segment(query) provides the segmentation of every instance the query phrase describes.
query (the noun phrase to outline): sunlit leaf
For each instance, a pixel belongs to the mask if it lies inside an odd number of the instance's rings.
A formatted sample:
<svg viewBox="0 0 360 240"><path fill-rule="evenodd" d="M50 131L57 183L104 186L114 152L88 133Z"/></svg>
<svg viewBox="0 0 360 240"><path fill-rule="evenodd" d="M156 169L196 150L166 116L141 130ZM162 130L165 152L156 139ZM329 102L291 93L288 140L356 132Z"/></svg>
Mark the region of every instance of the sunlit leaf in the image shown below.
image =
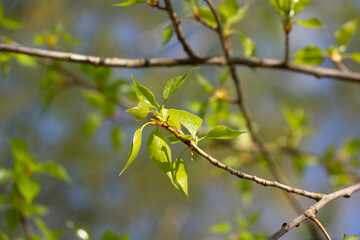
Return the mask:
<svg viewBox="0 0 360 240"><path fill-rule="evenodd" d="M1 26L7 29L12 29L12 30L21 28L22 27L22 23L20 21L10 18L4 18L0 19L0 26Z"/></svg>
<svg viewBox="0 0 360 240"><path fill-rule="evenodd" d="M217 126L211 130L209 132L206 136L206 138L215 139L231 139L236 137L243 133L245 133L244 132L233 130L227 127L222 125L219 125Z"/></svg>
<svg viewBox="0 0 360 240"><path fill-rule="evenodd" d="M139 121L145 118L150 112L149 105L143 101L140 100L137 105L137 106L127 110L126 111L134 116L136 121Z"/></svg>
<svg viewBox="0 0 360 240"><path fill-rule="evenodd" d="M146 142L147 150L148 154L150 158L155 164L157 166L172 179L172 168L171 151L167 141L167 139L163 134L159 128L155 128L149 136Z"/></svg>
<svg viewBox="0 0 360 240"><path fill-rule="evenodd" d="M346 234L343 234L343 240L358 240L360 236L360 234L356 235L350 236Z"/></svg>
<svg viewBox="0 0 360 240"><path fill-rule="evenodd" d="M197 73L195 74L195 78L199 84L206 92L210 93L214 92L214 88L213 87L207 79L201 75Z"/></svg>
<svg viewBox="0 0 360 240"><path fill-rule="evenodd" d="M135 90L138 100L145 102L145 103L150 105L155 108L158 105L154 95L149 89L144 86L140 85L133 75L132 78L134 82Z"/></svg>
<svg viewBox="0 0 360 240"><path fill-rule="evenodd" d="M40 183L36 180L30 177L24 176L23 176L17 179L17 186L21 195L23 196L26 202L31 203L36 196L37 196L40 191L41 187Z"/></svg>
<svg viewBox="0 0 360 240"><path fill-rule="evenodd" d="M357 62L360 63L360 53L352 53L351 56L352 59Z"/></svg>
<svg viewBox="0 0 360 240"><path fill-rule="evenodd" d="M12 175L10 170L4 168L0 168L0 186L11 178Z"/></svg>
<svg viewBox="0 0 360 240"><path fill-rule="evenodd" d="M222 22L227 21L225 20L235 16L237 14L239 7L239 6L236 0L226 0L222 2L221 2L219 6L219 12Z"/></svg>
<svg viewBox="0 0 360 240"><path fill-rule="evenodd" d="M175 162L173 165L173 185L178 189L184 194L188 197L188 180L186 165L184 161L179 157Z"/></svg>
<svg viewBox="0 0 360 240"><path fill-rule="evenodd" d="M22 66L33 68L37 66L37 61L36 57L26 55L22 54L18 54L17 56L16 54L16 58L19 64L24 65Z"/></svg>
<svg viewBox="0 0 360 240"><path fill-rule="evenodd" d="M144 3L147 1L145 0L128 0L126 1L125 1L121 3L113 4L113 6L123 7L130 6L138 4Z"/></svg>
<svg viewBox="0 0 360 240"><path fill-rule="evenodd" d="M254 41L250 38L243 35L241 38L242 42L243 49L244 51L244 55L246 58L255 56L255 52L256 48Z"/></svg>
<svg viewBox="0 0 360 240"><path fill-rule="evenodd" d="M233 16L227 19L227 24L229 24L229 26L230 26L241 21L245 16L248 8L250 6L247 4L242 7L238 9L237 13Z"/></svg>
<svg viewBox="0 0 360 240"><path fill-rule="evenodd" d="M164 88L163 95L165 101L172 95L173 95L175 91L176 91L181 87L183 83L186 79L191 71L197 68L195 68L188 70L186 73L180 76L173 78L166 83Z"/></svg>
<svg viewBox="0 0 360 240"><path fill-rule="evenodd" d="M200 6L198 9L200 13L201 17L205 22L214 27L217 25L216 21L212 12L209 8L204 6Z"/></svg>
<svg viewBox="0 0 360 240"><path fill-rule="evenodd" d="M317 65L322 63L324 59L325 56L324 51L313 45L310 45L305 48L300 50L295 53L295 63L301 64L312 65Z"/></svg>
<svg viewBox="0 0 360 240"><path fill-rule="evenodd" d="M303 20L296 20L296 24L297 23L301 25L306 27L315 28L324 27L320 21L316 18L311 18L309 19L301 21Z"/></svg>
<svg viewBox="0 0 360 240"><path fill-rule="evenodd" d="M347 46L351 37L352 37L355 32L357 28L358 20L356 19L352 19L354 20L351 20L342 25L335 33L335 38L337 42L338 46Z"/></svg>
<svg viewBox="0 0 360 240"><path fill-rule="evenodd" d="M99 128L102 125L103 117L100 113L96 112L88 115L85 123L83 127L83 130L85 134L87 137L91 137Z"/></svg>
<svg viewBox="0 0 360 240"><path fill-rule="evenodd" d="M194 139L196 135L196 134L202 123L202 119L199 117L193 114L186 111L173 109L169 109L168 112L169 115L175 117L189 132L193 137Z"/></svg>
<svg viewBox="0 0 360 240"><path fill-rule="evenodd" d="M232 227L231 227L230 223L226 222L221 222L221 223L211 226L210 231L211 233L215 234L219 234L230 233L232 231Z"/></svg>
<svg viewBox="0 0 360 240"><path fill-rule="evenodd" d="M312 2L312 0L300 0L296 1L294 0L290 0L294 2L294 7L293 7L295 15L301 11L305 8L308 7L306 6Z"/></svg>
<svg viewBox="0 0 360 240"><path fill-rule="evenodd" d="M142 128L139 128L134 134L134 135L131 148L130 149L130 156L128 160L128 161L123 169L120 173L119 176L126 170L135 159L137 156L139 152L141 146L142 134Z"/></svg>
<svg viewBox="0 0 360 240"><path fill-rule="evenodd" d="M39 164L36 170L37 172L47 174L54 177L64 181L66 182L70 182L71 180L64 168L58 164L54 162L48 162Z"/></svg>
<svg viewBox="0 0 360 240"><path fill-rule="evenodd" d="M279 0L269 0L270 4L272 4L275 9L278 13L280 15L284 15L284 12L279 2Z"/></svg>
<svg viewBox="0 0 360 240"><path fill-rule="evenodd" d="M162 37L163 37L162 48L169 42L173 35L174 31L174 26L175 25L171 24L169 26L164 29Z"/></svg>

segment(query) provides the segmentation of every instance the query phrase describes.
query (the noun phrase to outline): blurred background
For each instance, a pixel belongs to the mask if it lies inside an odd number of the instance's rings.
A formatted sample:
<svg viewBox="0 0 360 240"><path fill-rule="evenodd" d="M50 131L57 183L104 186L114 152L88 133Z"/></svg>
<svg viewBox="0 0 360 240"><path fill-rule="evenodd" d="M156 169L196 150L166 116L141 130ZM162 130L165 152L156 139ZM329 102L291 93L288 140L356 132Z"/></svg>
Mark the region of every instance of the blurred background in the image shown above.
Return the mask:
<svg viewBox="0 0 360 240"><path fill-rule="evenodd" d="M93 134L89 134L89 116L99 111L84 98L84 89L80 87L58 89L48 105L43 102L47 92L40 84L47 72L45 67L26 68L12 60L0 81L0 167L10 167L12 163L8 137L19 138L27 142L31 153L40 161L52 160L58 162L67 170L73 181L71 185L55 180L40 177L43 187L37 202L49 206L50 211L45 219L50 228L67 228L66 223L70 221L89 230L97 238L107 229L119 234L128 234L133 240L146 239L225 239L229 234L215 234L212 226L226 222L232 226L231 234L239 234L239 221L258 213L260 218L247 230L270 235L297 215L292 209L281 191L241 181L208 164L204 159L196 158L191 163L188 151L183 157L188 167L190 202L172 186L167 177L151 161L147 155L144 141L138 158L122 176L117 176L127 160L133 132L144 123L134 122L132 116L125 112L125 108L118 108L119 123L105 118ZM47 48L36 44L33 37L58 27L75 39L60 42L54 49L104 57L139 58L178 58L186 57L175 37L162 49L162 31L171 23L166 13L149 7L145 4L124 8L111 6L121 1L99 0L2 0L5 15L20 20L23 24L22 28L15 30L1 29L1 35L26 46ZM282 142L289 128L282 112L285 105L292 109L303 109L307 119L307 126L313 130L300 144L304 151L322 156L331 145L339 149L346 140L360 138L360 85L288 72L238 67L247 104L262 139L271 143ZM324 49L335 43L333 34L344 22L360 16L360 2L356 0L315 0L296 18L302 20L316 16L326 27L318 29L295 26L290 36L292 54L310 43ZM253 39L257 46L256 57L282 59L284 38L280 18L267 0L240 0L239 5L250 4L245 19L234 28ZM360 233L360 223L359 193L350 198L337 200L328 205L317 216L334 239L342 239L342 232L351 235ZM113 68L109 80L129 82L121 91L126 92L131 84L131 73L161 100L163 85L170 79L186 72L190 67L131 69ZM309 190L326 193L336 189L334 182L324 167L316 163L308 164L300 175L295 174L290 158L285 158L282 165L295 186ZM192 49L200 56L221 55L218 38L215 34L198 23L184 18L182 27ZM269 179L273 179L256 155L247 156L255 164L246 164L242 156L224 140L204 146L211 155L225 161L240 161L240 169ZM166 105L170 108L178 108L192 111L190 101L203 102L210 97L195 80L192 73L186 83ZM195 72L205 76L213 86L220 87L220 76L226 70L216 66L203 66ZM306 227L302 225L286 235L282 239L310 239ZM65 63L64 67L87 79L86 69L77 64ZM360 52L359 30L351 40L348 52ZM241 39L235 35L232 39L235 56L243 56ZM114 147L111 137L114 126L120 127L121 144ZM172 1L179 16L186 14L181 1ZM231 81L227 81L224 86L229 95L235 97ZM359 65L346 59L345 64L354 71L359 71ZM302 198L298 198L305 209L314 202ZM68 228L65 232L64 239L75 239ZM173 152L178 154L184 147L175 145ZM323 67L336 67L329 61L325 61ZM239 141L249 141L244 133ZM231 113L237 113L237 108L230 107ZM134 106L135 102L128 101L130 106ZM151 127L143 135L148 136Z"/></svg>

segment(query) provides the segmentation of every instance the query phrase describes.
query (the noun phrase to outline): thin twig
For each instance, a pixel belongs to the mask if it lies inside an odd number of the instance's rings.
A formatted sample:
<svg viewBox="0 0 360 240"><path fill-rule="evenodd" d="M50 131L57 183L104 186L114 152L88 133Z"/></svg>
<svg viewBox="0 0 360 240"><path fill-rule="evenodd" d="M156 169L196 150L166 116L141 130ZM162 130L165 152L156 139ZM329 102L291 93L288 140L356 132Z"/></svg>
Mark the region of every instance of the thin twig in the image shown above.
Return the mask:
<svg viewBox="0 0 360 240"><path fill-rule="evenodd" d="M33 238L32 232L30 226L28 224L27 220L25 216L21 211L20 213L20 219L21 225L24 231L25 235L28 240L32 240Z"/></svg>
<svg viewBox="0 0 360 240"><path fill-rule="evenodd" d="M314 216L310 216L310 219L318 225L318 226L325 236L327 240L331 240L331 238L327 232L326 230L321 223L315 216L314 214Z"/></svg>
<svg viewBox="0 0 360 240"><path fill-rule="evenodd" d="M288 232L293 228L298 226L303 222L312 216L316 216L314 215L323 207L328 203L338 198L342 197L349 198L354 193L360 191L360 183L358 183L351 186L342 189L332 193L326 195L319 201L306 210L304 213L298 216L291 221L283 224L280 230L279 230L268 238L267 240L276 240Z"/></svg>
<svg viewBox="0 0 360 240"><path fill-rule="evenodd" d="M177 138L185 144L191 149L209 161L209 162L217 167L222 169L242 179L245 179L253 181L261 185L266 186L275 187L286 191L287 192L292 193L310 198L310 199L319 200L323 198L323 194L315 192L310 192L303 189L294 188L284 184L275 181L271 181L252 175L248 174L232 168L224 164L207 153L197 146L194 142L184 138L180 136L179 132L171 127L167 123L163 123L162 126L173 134Z"/></svg>
<svg viewBox="0 0 360 240"><path fill-rule="evenodd" d="M187 58L181 59L155 59L157 58L146 59L142 58L138 59L110 58L102 58L95 56L84 55L68 52L55 51L36 48L26 47L21 45L0 43L0 52L20 53L23 54L37 57L86 64L97 66L102 66L128 68L139 68L162 67L170 67L190 65L213 65L226 66L226 58L217 56L192 59ZM336 80L360 83L360 73L354 72L346 72L339 70L330 68L316 67L291 63L284 65L283 61L275 59L245 58L233 57L228 59L228 62L234 65L263 68L285 70L314 76L318 78L332 78Z"/></svg>
<svg viewBox="0 0 360 240"><path fill-rule="evenodd" d="M285 29L285 50L284 63L286 66L289 62L290 45L289 37L290 31L286 31Z"/></svg>

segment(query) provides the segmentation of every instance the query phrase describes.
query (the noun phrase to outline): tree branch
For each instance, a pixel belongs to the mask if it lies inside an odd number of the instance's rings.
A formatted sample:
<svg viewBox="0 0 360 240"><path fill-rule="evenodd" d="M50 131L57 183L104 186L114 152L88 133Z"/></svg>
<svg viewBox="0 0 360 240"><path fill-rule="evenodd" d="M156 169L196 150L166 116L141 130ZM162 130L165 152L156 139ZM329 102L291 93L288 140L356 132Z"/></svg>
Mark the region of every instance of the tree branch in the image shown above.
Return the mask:
<svg viewBox="0 0 360 240"><path fill-rule="evenodd" d="M318 202L309 208L302 214L295 218L291 221L283 224L280 230L279 230L267 239L268 240L274 240L278 239L289 231L293 228L298 226L303 222L309 218L316 215L317 212L328 203L338 198L343 197L347 198L351 197L352 194L358 191L360 191L360 183L358 183L353 185L337 191L326 195Z"/></svg>
<svg viewBox="0 0 360 240"><path fill-rule="evenodd" d="M136 59L114 58L104 58L67 52L55 51L36 48L26 47L21 45L0 43L0 52L19 53L32 56L57 60L87 64L98 66L130 68L170 67L192 65L213 65L226 66L226 58L217 56L192 59L187 58L179 59L155 59L157 58L147 59L142 58ZM340 80L357 83L360 83L360 73L354 72L346 72L331 68L315 67L291 63L284 65L283 61L275 59L245 58L233 57L229 59L229 63L234 65L263 68L285 70L314 76L318 78L332 78L336 80Z"/></svg>
<svg viewBox="0 0 360 240"><path fill-rule="evenodd" d="M311 216L310 219L318 225L318 226L325 236L327 240L331 240L331 238L327 232L326 230L321 223L315 216Z"/></svg>

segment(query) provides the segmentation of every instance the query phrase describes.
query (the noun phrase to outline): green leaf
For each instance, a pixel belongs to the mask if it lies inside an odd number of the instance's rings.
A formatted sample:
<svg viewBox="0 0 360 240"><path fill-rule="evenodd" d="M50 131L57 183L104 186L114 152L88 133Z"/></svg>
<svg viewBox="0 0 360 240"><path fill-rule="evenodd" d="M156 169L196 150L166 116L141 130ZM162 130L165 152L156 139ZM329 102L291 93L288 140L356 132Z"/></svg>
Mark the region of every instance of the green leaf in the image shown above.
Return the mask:
<svg viewBox="0 0 360 240"><path fill-rule="evenodd" d="M10 228L13 229L19 224L20 220L20 214L18 210L14 209L9 209L5 214L5 221Z"/></svg>
<svg viewBox="0 0 360 240"><path fill-rule="evenodd" d="M28 153L28 149L26 143L21 140L17 139L10 139L10 142L11 152L15 160L15 161L22 162L26 161L27 160L29 155Z"/></svg>
<svg viewBox="0 0 360 240"><path fill-rule="evenodd" d="M230 26L241 21L245 16L248 8L250 6L247 4L242 7L238 9L237 13L233 16L227 19L226 23L230 25L228 26Z"/></svg>
<svg viewBox="0 0 360 240"><path fill-rule="evenodd" d="M303 26L313 28L317 28L324 27L320 21L316 18L311 18L309 19L301 21L303 20L296 20L296 24L297 23Z"/></svg>
<svg viewBox="0 0 360 240"><path fill-rule="evenodd" d="M123 133L121 128L114 126L111 132L111 134L112 144L114 149L118 149L121 145L123 140Z"/></svg>
<svg viewBox="0 0 360 240"><path fill-rule="evenodd" d="M346 47L348 44L350 39L355 32L357 28L358 20L356 19L352 19L354 20L351 20L342 25L335 33L335 38L337 42L338 46L342 46Z"/></svg>
<svg viewBox="0 0 360 240"><path fill-rule="evenodd" d="M300 50L295 53L295 63L301 64L312 65L317 65L322 63L324 59L325 56L324 51L313 45L310 45L305 48Z"/></svg>
<svg viewBox="0 0 360 240"><path fill-rule="evenodd" d="M186 79L191 71L198 68L193 68L189 70L184 74L180 76L173 78L167 82L165 86L163 92L163 96L165 102L170 96L174 94L174 92L178 90Z"/></svg>
<svg viewBox="0 0 360 240"><path fill-rule="evenodd" d="M35 197L39 194L41 187L40 183L36 180L30 177L24 176L21 177L17 179L17 186L21 195L22 195L27 203L31 203Z"/></svg>
<svg viewBox="0 0 360 240"><path fill-rule="evenodd" d="M244 132L233 130L227 127L222 125L219 125L217 126L211 130L209 132L206 136L206 138L215 139L231 139L236 137L243 133L245 133Z"/></svg>
<svg viewBox="0 0 360 240"><path fill-rule="evenodd" d="M147 117L150 112L149 105L146 103L142 101L139 101L137 105L137 106L127 110L125 111L131 114L135 117L135 121L140 121Z"/></svg>
<svg viewBox="0 0 360 240"><path fill-rule="evenodd" d="M184 161L179 157L175 162L173 165L173 185L179 190L186 196L188 197L188 179L186 166Z"/></svg>
<svg viewBox="0 0 360 240"><path fill-rule="evenodd" d="M45 162L47 163L38 164L36 171L40 173L48 174L49 175L64 181L65 182L70 183L71 181L71 180L64 168L58 164L54 162Z"/></svg>
<svg viewBox="0 0 360 240"><path fill-rule="evenodd" d="M214 88L213 87L206 78L201 75L197 73L195 74L195 78L199 84L205 91L209 93L213 93L214 92Z"/></svg>
<svg viewBox="0 0 360 240"><path fill-rule="evenodd" d="M155 128L149 136L146 142L147 151L150 158L155 164L157 166L165 173L167 174L170 179L172 179L172 168L171 151L167 141L167 139L163 134L159 128Z"/></svg>
<svg viewBox="0 0 360 240"><path fill-rule="evenodd" d="M10 202L8 198L8 196L4 195L0 195L0 211L1 211L5 208L10 204Z"/></svg>
<svg viewBox="0 0 360 240"><path fill-rule="evenodd" d="M48 229L48 228L43 220L39 218L35 218L34 221L36 224L36 225L41 232L43 236L44 239L49 240L58 240L63 235L61 230L56 230L52 231Z"/></svg>
<svg viewBox="0 0 360 240"><path fill-rule="evenodd" d="M272 4L275 9L278 13L279 15L283 15L285 14L279 2L279 0L269 0L270 4Z"/></svg>
<svg viewBox="0 0 360 240"><path fill-rule="evenodd" d="M291 1L295 2L294 5L294 7L293 7L295 15L301 11L305 8L308 7L306 6L312 2L312 0L300 0L296 2L293 0Z"/></svg>
<svg viewBox="0 0 360 240"><path fill-rule="evenodd" d="M217 25L216 21L212 12L210 9L210 8L204 6L200 6L198 9L200 13L201 17L205 22L214 27L218 26Z"/></svg>
<svg viewBox="0 0 360 240"><path fill-rule="evenodd" d="M22 27L22 23L20 21L10 18L4 18L0 19L0 26L1 26L7 29L12 29L12 30L21 28Z"/></svg>
<svg viewBox="0 0 360 240"><path fill-rule="evenodd" d="M145 0L129 0L125 1L121 3L113 4L113 6L123 7L130 6L143 3L147 1Z"/></svg>
<svg viewBox="0 0 360 240"><path fill-rule="evenodd" d="M128 160L128 161L123 169L120 173L119 176L128 168L130 164L134 161L138 154L141 146L142 134L142 129L144 128L139 128L134 134L132 145L130 149L130 156Z"/></svg>
<svg viewBox="0 0 360 240"><path fill-rule="evenodd" d="M348 237L348 234L346 240L358 240L360 236L360 234L356 235L355 235Z"/></svg>
<svg viewBox="0 0 360 240"><path fill-rule="evenodd" d="M106 231L101 237L100 240L131 240L127 237L129 236L124 236L126 235L119 237L114 233L110 231Z"/></svg>
<svg viewBox="0 0 360 240"><path fill-rule="evenodd" d="M176 129L181 129L181 126L179 122L176 118L177 117L171 116L168 114L168 109L164 108L161 109L162 118L165 119L170 126Z"/></svg>
<svg viewBox="0 0 360 240"><path fill-rule="evenodd" d="M174 31L174 26L175 25L171 24L165 28L163 32L163 40L162 45L161 49L162 48L169 42L173 35Z"/></svg>
<svg viewBox="0 0 360 240"><path fill-rule="evenodd" d="M22 66L33 68L37 66L37 58L35 57L22 54L18 54L17 56L16 54L16 58L19 64L24 65Z"/></svg>
<svg viewBox="0 0 360 240"><path fill-rule="evenodd" d="M360 53L352 53L351 56L352 59L357 62L360 63Z"/></svg>
<svg viewBox="0 0 360 240"><path fill-rule="evenodd" d="M87 137L91 137L99 128L102 125L103 117L100 113L96 112L88 115L85 123L83 127L83 130Z"/></svg>
<svg viewBox="0 0 360 240"><path fill-rule="evenodd" d="M139 84L137 80L136 80L134 76L132 76L134 82L135 90L136 95L139 101L142 101L150 105L155 108L159 105L158 104L153 93L147 88Z"/></svg>
<svg viewBox="0 0 360 240"><path fill-rule="evenodd" d="M222 2L221 2L219 6L219 11L220 17L223 23L224 22L228 19L233 17L237 14L239 7L239 6L236 0L226 0Z"/></svg>
<svg viewBox="0 0 360 240"><path fill-rule="evenodd" d="M221 223L211 226L210 231L211 233L216 234L221 234L230 233L232 231L232 227L231 227L230 223L226 222L221 222Z"/></svg>
<svg viewBox="0 0 360 240"><path fill-rule="evenodd" d="M250 38L243 35L241 38L243 47L244 55L246 58L255 56L255 52L256 48L254 41Z"/></svg>
<svg viewBox="0 0 360 240"><path fill-rule="evenodd" d="M169 115L176 118L189 132L193 137L194 139L196 136L196 134L202 123L202 119L199 117L193 114L186 111L173 109L169 109L168 111L168 115Z"/></svg>

